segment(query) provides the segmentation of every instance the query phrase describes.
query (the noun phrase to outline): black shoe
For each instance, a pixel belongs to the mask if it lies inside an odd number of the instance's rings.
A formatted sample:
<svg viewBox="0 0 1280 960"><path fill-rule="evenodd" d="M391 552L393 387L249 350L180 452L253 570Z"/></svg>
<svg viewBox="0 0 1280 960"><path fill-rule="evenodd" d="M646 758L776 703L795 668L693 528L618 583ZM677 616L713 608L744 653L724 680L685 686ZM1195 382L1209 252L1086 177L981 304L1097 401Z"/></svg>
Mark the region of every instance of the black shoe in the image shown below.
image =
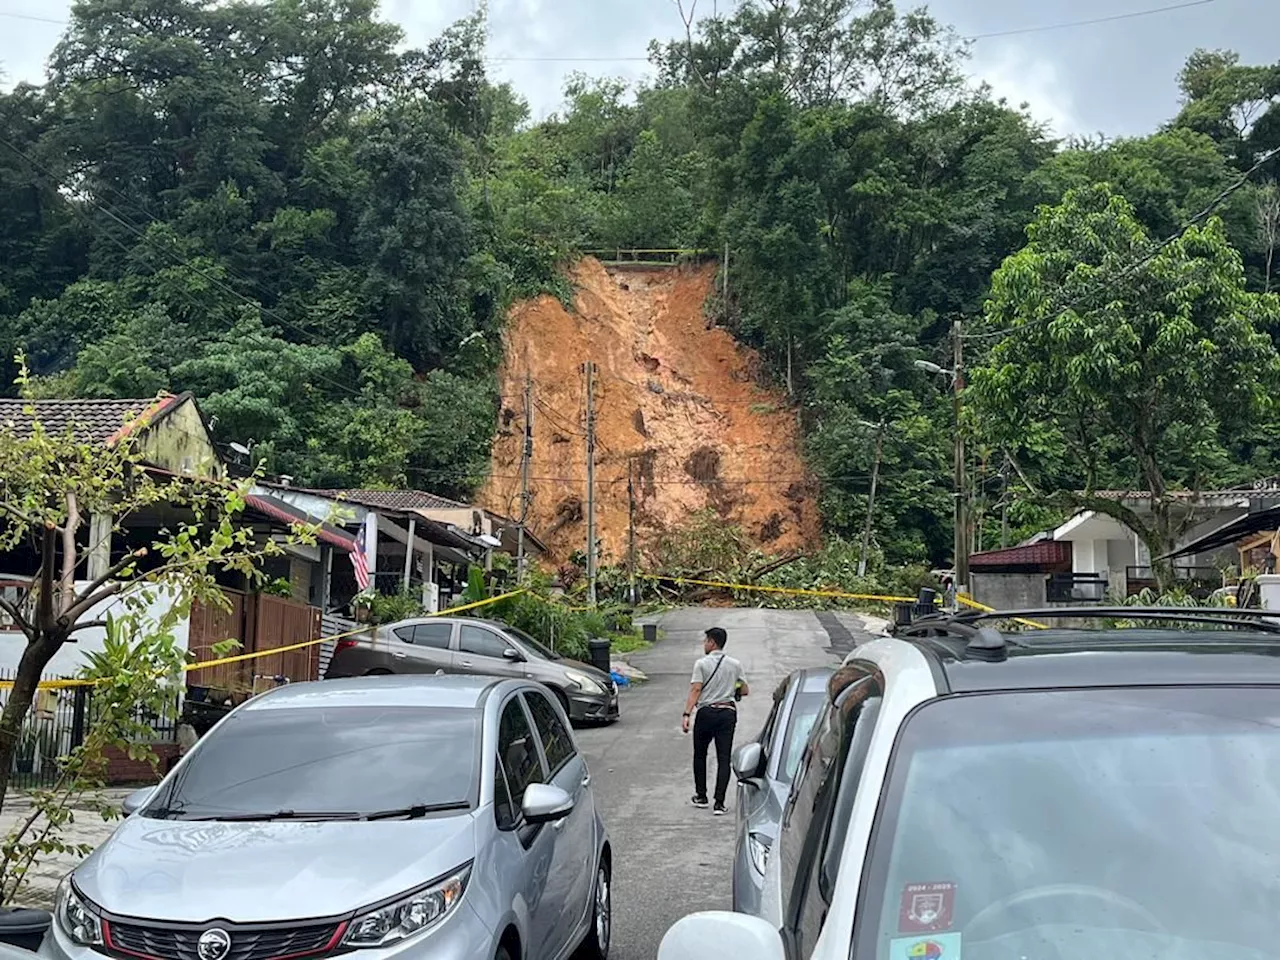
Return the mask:
<svg viewBox="0 0 1280 960"><path fill-rule="evenodd" d="M727 807L722 803L716 803L714 810L714 816L723 816L727 814Z"/></svg>
<svg viewBox="0 0 1280 960"><path fill-rule="evenodd" d="M696 807L706 809L709 805L709 800L705 797L699 797L695 795L691 799L692 804Z"/></svg>

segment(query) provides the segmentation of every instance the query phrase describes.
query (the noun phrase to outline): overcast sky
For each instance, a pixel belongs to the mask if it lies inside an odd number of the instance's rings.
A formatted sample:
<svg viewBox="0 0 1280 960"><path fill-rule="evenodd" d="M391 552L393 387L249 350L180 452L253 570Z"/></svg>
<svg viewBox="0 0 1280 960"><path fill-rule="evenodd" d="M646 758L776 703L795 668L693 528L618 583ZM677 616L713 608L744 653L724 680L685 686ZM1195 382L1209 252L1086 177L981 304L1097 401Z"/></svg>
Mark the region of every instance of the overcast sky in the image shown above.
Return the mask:
<svg viewBox="0 0 1280 960"><path fill-rule="evenodd" d="M1187 55L1197 47L1235 49L1248 64L1280 62L1280 0L1212 0L1199 5L1143 17L1071 28L981 39L974 44L971 72L1014 103L1028 102L1035 117L1049 122L1057 134L1104 134L1112 136L1146 133L1178 111L1176 75ZM637 79L647 73L647 64L624 58L644 58L650 38L672 36L683 29L673 0L490 0L492 57L600 58L600 62L494 62L493 75L510 80L529 100L536 118L557 109L565 76L575 70ZM1150 9L1192 0L936 0L928 5L935 15L965 36L1019 30ZM62 28L58 24L17 17L65 19L70 0L0 0L0 64L7 82L42 80L45 61ZM450 22L470 12L474 0L383 0L384 14L404 26L411 44L420 44ZM707 10L717 0L697 0Z"/></svg>

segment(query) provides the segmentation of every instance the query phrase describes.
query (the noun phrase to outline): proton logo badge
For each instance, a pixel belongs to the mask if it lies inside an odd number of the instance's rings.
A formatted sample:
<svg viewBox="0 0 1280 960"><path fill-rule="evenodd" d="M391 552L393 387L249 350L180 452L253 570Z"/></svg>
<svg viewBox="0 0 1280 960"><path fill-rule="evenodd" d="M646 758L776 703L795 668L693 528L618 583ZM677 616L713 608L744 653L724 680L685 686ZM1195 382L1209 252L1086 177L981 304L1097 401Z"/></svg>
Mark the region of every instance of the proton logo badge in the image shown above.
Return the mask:
<svg viewBox="0 0 1280 960"><path fill-rule="evenodd" d="M231 937L224 929L214 928L204 931L197 940L197 952L199 960L225 960L231 949Z"/></svg>

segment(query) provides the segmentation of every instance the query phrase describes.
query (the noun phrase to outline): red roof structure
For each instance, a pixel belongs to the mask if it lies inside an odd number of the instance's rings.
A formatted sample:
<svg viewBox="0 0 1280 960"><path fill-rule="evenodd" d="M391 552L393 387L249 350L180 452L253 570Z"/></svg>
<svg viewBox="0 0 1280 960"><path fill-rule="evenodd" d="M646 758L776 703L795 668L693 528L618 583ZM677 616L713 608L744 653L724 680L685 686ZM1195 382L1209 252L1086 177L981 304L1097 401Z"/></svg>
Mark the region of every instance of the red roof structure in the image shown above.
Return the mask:
<svg viewBox="0 0 1280 960"><path fill-rule="evenodd" d="M1061 572L1070 571L1072 562L1072 546L1070 541L1045 540L1035 543L974 554L969 557L970 570L990 573L1003 572Z"/></svg>

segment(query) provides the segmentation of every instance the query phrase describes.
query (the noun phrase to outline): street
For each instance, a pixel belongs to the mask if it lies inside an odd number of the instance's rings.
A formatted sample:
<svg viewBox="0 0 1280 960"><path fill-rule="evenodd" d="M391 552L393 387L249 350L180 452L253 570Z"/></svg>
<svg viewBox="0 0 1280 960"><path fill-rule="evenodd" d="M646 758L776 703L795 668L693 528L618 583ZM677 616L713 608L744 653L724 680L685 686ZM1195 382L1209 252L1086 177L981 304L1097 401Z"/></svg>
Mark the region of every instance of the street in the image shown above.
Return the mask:
<svg viewBox="0 0 1280 960"><path fill-rule="evenodd" d="M837 661L853 644L871 637L860 615L745 609L689 609L668 613L660 621L660 641L652 648L627 658L650 679L624 693L621 722L611 727L579 730L578 739L588 757L615 853L614 892L614 960L652 960L669 925L692 911L729 908L735 819L733 783L729 795L730 815L720 818L691 806L691 742L680 730L680 718L694 660L701 655L703 631L712 626L723 626L730 637L725 651L743 662L753 694L742 702L736 743L755 737L767 717L774 687L790 670Z"/></svg>

